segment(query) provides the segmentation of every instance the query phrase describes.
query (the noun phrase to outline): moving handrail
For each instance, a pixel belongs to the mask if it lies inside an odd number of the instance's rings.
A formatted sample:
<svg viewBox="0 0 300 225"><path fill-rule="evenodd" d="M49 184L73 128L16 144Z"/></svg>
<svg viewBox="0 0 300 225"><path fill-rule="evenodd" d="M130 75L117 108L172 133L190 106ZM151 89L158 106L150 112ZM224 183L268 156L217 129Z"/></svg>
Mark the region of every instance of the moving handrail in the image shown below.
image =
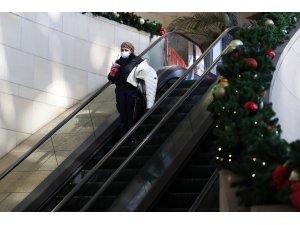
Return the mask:
<svg viewBox="0 0 300 225"><path fill-rule="evenodd" d="M106 189L117 176L120 172L131 160L139 151L161 127L161 126L167 122L167 121L173 114L184 102L190 95L198 86L202 81L203 79L219 61L223 55L227 50L230 46L227 46L208 68L201 76L187 91L175 104L153 129L151 131L134 150L128 157L118 168L101 187L95 194L86 204L80 211L85 211L89 209L89 208Z"/></svg>
<svg viewBox="0 0 300 225"><path fill-rule="evenodd" d="M77 192L93 175L111 155L130 137L133 133L148 117L166 98L186 77L194 68L201 60L209 54L211 49L226 35L230 32L238 28L239 27L232 27L226 29L204 52L184 73L158 100L141 118L107 153L86 175L63 199L52 211L59 211L73 196ZM149 139L148 135L142 142L133 152L130 156L135 155L136 149L140 149L143 144ZM217 59L222 56L220 56L215 60L215 64ZM209 70L212 68L210 65ZM205 74L209 72L207 70ZM127 162L127 158L124 163Z"/></svg>
<svg viewBox="0 0 300 225"><path fill-rule="evenodd" d="M69 121L79 112L86 106L95 98L105 90L105 89L112 83L108 82L102 87L96 91L82 103L70 114L50 131L41 139L35 144L23 155L19 158L11 165L0 174L0 181L5 177L21 163L37 149L43 144L54 134ZM175 32L171 32L162 36L156 40L150 45L139 55L140 57L147 53L150 49L151 49L159 42L171 33L175 33L181 36L197 45L199 45L197 43L192 40L188 37L181 33Z"/></svg>

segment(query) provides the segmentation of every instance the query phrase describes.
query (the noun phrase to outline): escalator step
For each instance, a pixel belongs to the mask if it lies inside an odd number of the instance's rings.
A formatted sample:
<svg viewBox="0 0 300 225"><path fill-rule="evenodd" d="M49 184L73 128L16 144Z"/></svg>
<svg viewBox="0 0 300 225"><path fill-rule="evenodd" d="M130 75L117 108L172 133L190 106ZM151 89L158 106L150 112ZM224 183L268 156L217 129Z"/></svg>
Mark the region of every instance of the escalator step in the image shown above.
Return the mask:
<svg viewBox="0 0 300 225"><path fill-rule="evenodd" d="M189 104L194 105L200 102L202 98L203 95L198 94L194 95L194 94L190 96L186 102L186 104Z"/></svg>
<svg viewBox="0 0 300 225"><path fill-rule="evenodd" d="M61 211L70 212L78 211L89 201L90 197L88 196L73 196L73 197L64 207ZM99 198L94 205L93 208L90 209L90 211L102 211L110 206L113 201L115 200L116 196L100 196Z"/></svg>
<svg viewBox="0 0 300 225"><path fill-rule="evenodd" d="M197 208L197 212L219 212L219 208L199 208L198 210Z"/></svg>
<svg viewBox="0 0 300 225"><path fill-rule="evenodd" d="M81 196L93 196L97 191L99 189L103 186L104 182L87 182L76 194L76 195ZM110 195L116 195L127 186L127 182L114 181L110 186L109 190L108 190Z"/></svg>
<svg viewBox="0 0 300 225"><path fill-rule="evenodd" d="M120 148L112 155L122 157L127 157L134 151L135 147L132 147L130 148L126 146L120 146ZM137 154L137 156L149 156L153 155L153 151L154 153L157 148L157 145L152 145L148 144L150 145L145 146L142 152L142 149L141 148Z"/></svg>
<svg viewBox="0 0 300 225"><path fill-rule="evenodd" d="M165 99L164 100L161 104L164 105L173 105L179 100L181 96L169 96ZM153 112L156 113L156 111Z"/></svg>
<svg viewBox="0 0 300 225"><path fill-rule="evenodd" d="M162 119L164 115L160 114L152 114L145 120L144 124L152 124L150 125L157 124Z"/></svg>
<svg viewBox="0 0 300 225"><path fill-rule="evenodd" d="M174 183L170 189L170 192L190 193L194 193L196 192L200 193L203 188L207 182L208 180L209 179L205 179L197 178L199 179L191 178L182 178L180 179L176 179Z"/></svg>
<svg viewBox="0 0 300 225"><path fill-rule="evenodd" d="M112 156L105 161L102 167L103 168L109 169L110 168L115 169L117 168L125 161L126 157L122 157ZM141 168L149 159L149 157L145 156L134 156L130 162L131 169L132 168Z"/></svg>
<svg viewBox="0 0 300 225"><path fill-rule="evenodd" d="M208 152L200 152L196 154L192 157L191 162L191 164L202 165L208 165L210 164L212 160L214 155L212 154L214 153Z"/></svg>
<svg viewBox="0 0 300 225"><path fill-rule="evenodd" d="M90 181L101 182L103 182L107 180L115 171L114 169L100 169L93 177ZM130 169L126 168L122 170L116 180L117 181L127 181L133 177L135 176L138 171L139 170L134 169Z"/></svg>
<svg viewBox="0 0 300 225"><path fill-rule="evenodd" d="M215 167L210 165L188 165L187 168L184 169L180 176L180 177L189 178L209 178L213 173L215 169Z"/></svg>
<svg viewBox="0 0 300 225"><path fill-rule="evenodd" d="M177 88L173 90L169 95L170 96L181 96L185 94L189 88Z"/></svg>
<svg viewBox="0 0 300 225"><path fill-rule="evenodd" d="M151 211L154 212L188 212L189 208L171 208L171 207L169 208L165 207L167 208L158 207L160 208L156 208Z"/></svg>
<svg viewBox="0 0 300 225"><path fill-rule="evenodd" d="M206 86L198 86L192 93L192 95L203 95L208 89L208 87Z"/></svg>
<svg viewBox="0 0 300 225"><path fill-rule="evenodd" d="M195 80L185 80L183 81L179 84L177 88L188 88L192 86L193 84L194 82L195 84Z"/></svg>
<svg viewBox="0 0 300 225"><path fill-rule="evenodd" d="M157 108L156 111L157 114L162 114L164 115L170 111L170 109L174 106L172 105L163 106L165 105L162 106ZM180 111L180 112L185 113L189 112L190 110L194 105L192 104L183 104L183 105L179 107Z"/></svg>
<svg viewBox="0 0 300 225"><path fill-rule="evenodd" d="M100 196L96 201L88 210L88 211L93 212L101 212L105 211L110 207L117 197L117 196L110 195L106 195L104 196Z"/></svg>
<svg viewBox="0 0 300 225"><path fill-rule="evenodd" d="M160 203L159 207L186 208L190 208L196 199L199 194L200 193L168 193L162 200Z"/></svg>

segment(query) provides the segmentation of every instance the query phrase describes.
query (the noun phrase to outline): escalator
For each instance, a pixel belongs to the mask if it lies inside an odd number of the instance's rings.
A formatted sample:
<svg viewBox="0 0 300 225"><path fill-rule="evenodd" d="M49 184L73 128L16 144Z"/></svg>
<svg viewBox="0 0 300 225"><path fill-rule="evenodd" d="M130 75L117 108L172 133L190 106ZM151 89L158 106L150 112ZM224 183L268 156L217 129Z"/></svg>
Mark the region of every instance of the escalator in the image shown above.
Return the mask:
<svg viewBox="0 0 300 225"><path fill-rule="evenodd" d="M97 172L97 175L86 184L82 190L80 190L79 195L75 197L70 203L68 209L65 211L76 211L80 206L86 202L85 199L89 199L103 183L128 156L133 151L136 146L132 146L128 142L124 142L120 147L118 152L114 154L107 160L103 166L104 168ZM167 129L162 133L156 135L156 143L149 145L144 151L137 155L137 156L132 163L132 167L122 171L120 181L110 190L114 190L110 196L114 196L115 195L118 187L121 191L126 185L126 181L130 180L138 171L152 155L159 146L159 144L168 134L170 128L174 129L176 126L176 121L180 119L180 117L184 116L184 111L189 109L194 104L187 104L183 109L183 111L176 116L167 126ZM85 177L85 176L113 146L115 144L117 133L111 136L104 145L100 147L98 152L88 161L78 173L60 192L56 194L56 197L52 197L52 201L48 201L42 211L47 211L52 209L56 204L62 200L65 195L71 191L73 187ZM140 126L135 135L139 142L148 134L155 125L172 106L188 88L195 81L184 81L182 85L178 86L170 96L168 96L163 105L157 108L155 112L151 114L144 124ZM198 95L200 95L205 92L210 83L214 82L214 76L211 76L199 89Z"/></svg>
<svg viewBox="0 0 300 225"><path fill-rule="evenodd" d="M197 89L189 101L181 107L179 111L170 119L160 131L156 133L149 143L140 151L135 156L130 162L119 174L114 181L97 201L97 204L93 204L89 210L94 211L106 211L112 204L116 200L118 196L145 165L152 158L163 142L169 135L170 129L174 130L187 113L195 104L215 81L215 76L208 76ZM130 146L125 142L113 153L83 186L76 193L59 211L80 211L92 198L95 194L105 183L120 166L129 156L134 150L136 146ZM183 81L165 100L144 122L136 131L135 135L140 143L161 119L165 113L169 111L174 104L189 88L195 81ZM54 200L58 202L65 196L57 196L58 199ZM109 149L110 145L105 148ZM86 167L87 171L90 168Z"/></svg>
<svg viewBox="0 0 300 225"><path fill-rule="evenodd" d="M212 73L207 73L204 77L198 77L194 79L187 79L188 76L193 77L193 69L204 57L211 58L210 51L206 51L202 58L195 61L195 63L188 68L182 69L178 76L178 70L175 81L172 77L167 76L168 80L160 88L164 93L162 99L158 99L156 106L149 110L139 122L125 136L120 139L116 138L118 129L116 124L103 138L99 137L97 145L95 140L91 145L94 150L90 152L88 156L85 155L83 160L78 167L69 172L67 176L63 179L61 173L65 168L64 163L56 172L61 175L55 176L55 172L49 179L46 179L26 200L24 205L20 204L14 211L123 211L116 202L122 202L122 194L126 189L130 190L134 179L140 175L142 170L158 155L162 154L162 145L165 149L164 141L170 138L171 131L182 130L177 125L182 125L179 121L184 121L190 113L195 114L196 108L203 111L202 99L207 103L206 99L208 95L207 92L216 81L216 76ZM163 124L158 130L154 132L154 128L165 118L179 101L197 81L198 78L201 81L187 99ZM194 141L185 140L189 143L196 142L191 144L189 152L195 149L195 144L199 142L194 136L190 136ZM138 140L138 146L130 145L128 141L132 135ZM37 193L44 198L37 207L37 199L33 197ZM139 209L135 206L128 209L129 211L144 210L143 208ZM187 157L189 153L176 152L177 155L183 155ZM208 128L213 121L209 121L204 130ZM144 57L147 59L151 58L147 52ZM177 162L179 168L183 162ZM78 161L84 153L76 158ZM50 187L45 191L45 186ZM173 85L176 80L177 86ZM165 88L171 86L171 89ZM52 186L53 190L49 191Z"/></svg>

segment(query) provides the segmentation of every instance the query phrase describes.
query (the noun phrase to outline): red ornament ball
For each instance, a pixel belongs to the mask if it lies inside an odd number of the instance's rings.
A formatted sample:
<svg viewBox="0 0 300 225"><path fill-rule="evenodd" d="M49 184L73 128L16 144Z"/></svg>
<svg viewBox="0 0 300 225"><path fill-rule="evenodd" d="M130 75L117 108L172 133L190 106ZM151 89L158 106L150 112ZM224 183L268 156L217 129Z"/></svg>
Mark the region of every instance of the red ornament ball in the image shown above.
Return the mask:
<svg viewBox="0 0 300 225"><path fill-rule="evenodd" d="M254 71L256 69L258 65L257 61L253 58L248 58L245 65L247 68L249 67L253 69Z"/></svg>
<svg viewBox="0 0 300 225"><path fill-rule="evenodd" d="M282 189L283 188L288 186L290 182L289 183L289 178L291 171L291 169L287 167L282 165L278 165L276 169L272 172L272 185L278 190Z"/></svg>
<svg viewBox="0 0 300 225"><path fill-rule="evenodd" d="M274 125L269 125L266 127L270 130L272 130L274 127Z"/></svg>
<svg viewBox="0 0 300 225"><path fill-rule="evenodd" d="M238 50L234 52L233 55L237 58L244 53L240 50Z"/></svg>
<svg viewBox="0 0 300 225"><path fill-rule="evenodd" d="M273 59L275 56L276 55L274 51L272 50L267 50L266 53L266 55Z"/></svg>
<svg viewBox="0 0 300 225"><path fill-rule="evenodd" d="M167 33L166 29L162 27L161 27L159 31L159 33L161 36Z"/></svg>
<svg viewBox="0 0 300 225"><path fill-rule="evenodd" d="M249 101L245 103L244 106L245 109L251 111L252 112L256 112L258 109L258 107L256 103L251 101Z"/></svg>
<svg viewBox="0 0 300 225"><path fill-rule="evenodd" d="M298 211L300 210L300 182L297 182L291 185L292 192L290 196L290 199L294 208Z"/></svg>

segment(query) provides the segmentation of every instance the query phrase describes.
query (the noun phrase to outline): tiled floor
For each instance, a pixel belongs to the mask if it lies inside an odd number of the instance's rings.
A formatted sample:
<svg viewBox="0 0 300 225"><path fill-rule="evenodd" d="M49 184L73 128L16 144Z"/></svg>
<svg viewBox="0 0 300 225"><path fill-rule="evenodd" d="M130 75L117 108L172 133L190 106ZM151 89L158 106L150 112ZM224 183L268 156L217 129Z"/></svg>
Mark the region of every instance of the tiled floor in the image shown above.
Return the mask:
<svg viewBox="0 0 300 225"><path fill-rule="evenodd" d="M102 96L96 97L93 101L73 118L63 127L58 131L9 174L5 178L0 181L0 211L11 211L29 194L54 170L85 140L94 133L97 127L101 126L106 127L109 121L116 119L118 115L116 111L113 87L109 87ZM26 152L61 121L79 106L77 105L68 110L53 121L30 137L2 158L0 160L0 174Z"/></svg>

